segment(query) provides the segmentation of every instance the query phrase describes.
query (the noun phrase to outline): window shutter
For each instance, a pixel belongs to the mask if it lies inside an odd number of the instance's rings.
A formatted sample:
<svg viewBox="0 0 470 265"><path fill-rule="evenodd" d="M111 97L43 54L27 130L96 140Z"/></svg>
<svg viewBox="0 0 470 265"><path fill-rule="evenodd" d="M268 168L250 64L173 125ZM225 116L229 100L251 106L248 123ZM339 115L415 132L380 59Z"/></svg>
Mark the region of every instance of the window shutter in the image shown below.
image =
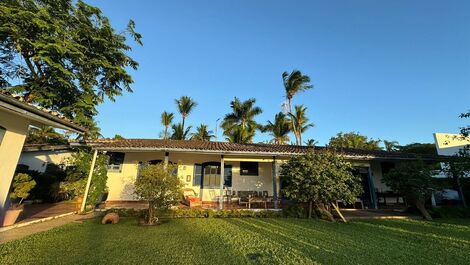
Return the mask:
<svg viewBox="0 0 470 265"><path fill-rule="evenodd" d="M194 167L193 185L194 186L201 186L202 173L202 165L198 164L195 164Z"/></svg>

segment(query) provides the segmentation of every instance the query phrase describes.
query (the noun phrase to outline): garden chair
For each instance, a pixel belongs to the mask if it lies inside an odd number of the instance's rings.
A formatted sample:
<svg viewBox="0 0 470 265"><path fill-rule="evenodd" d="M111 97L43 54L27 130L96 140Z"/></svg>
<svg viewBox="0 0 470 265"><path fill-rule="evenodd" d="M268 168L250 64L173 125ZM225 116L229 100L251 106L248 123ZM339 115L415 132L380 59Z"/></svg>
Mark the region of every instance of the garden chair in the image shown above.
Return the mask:
<svg viewBox="0 0 470 265"><path fill-rule="evenodd" d="M183 204L184 204L192 208L193 207L200 207L202 206L202 202L200 198L198 197L196 192L192 189L188 188L186 188L182 190L183 192Z"/></svg>

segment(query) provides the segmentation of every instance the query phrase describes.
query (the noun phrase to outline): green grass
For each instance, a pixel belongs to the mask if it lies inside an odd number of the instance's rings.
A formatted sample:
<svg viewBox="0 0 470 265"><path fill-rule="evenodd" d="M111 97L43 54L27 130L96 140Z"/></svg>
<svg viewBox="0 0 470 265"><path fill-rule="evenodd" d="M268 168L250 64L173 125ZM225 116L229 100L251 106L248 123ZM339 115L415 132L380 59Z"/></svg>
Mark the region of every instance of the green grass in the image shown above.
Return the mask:
<svg viewBox="0 0 470 265"><path fill-rule="evenodd" d="M409 264L470 264L470 219L457 219L434 222L407 220L367 220L355 221L345 224L297 219L210 218L208 219L175 219L159 226L149 227L138 226L133 219L122 220L118 225L101 225L96 219L81 223L75 223L0 245L0 264L242 264Z"/></svg>

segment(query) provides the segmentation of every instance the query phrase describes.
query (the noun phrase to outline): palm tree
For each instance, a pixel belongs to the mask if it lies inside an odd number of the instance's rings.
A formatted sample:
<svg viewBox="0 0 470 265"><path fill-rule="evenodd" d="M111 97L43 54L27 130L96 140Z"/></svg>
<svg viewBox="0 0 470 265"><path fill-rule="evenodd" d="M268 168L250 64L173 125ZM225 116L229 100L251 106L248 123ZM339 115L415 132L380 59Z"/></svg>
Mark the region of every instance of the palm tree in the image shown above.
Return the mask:
<svg viewBox="0 0 470 265"><path fill-rule="evenodd" d="M295 95L300 92L313 88L310 84L310 78L308 75L304 75L298 70L294 70L289 74L288 72L284 72L282 75L283 82L288 102L289 113L292 114L292 100ZM297 135L296 129L293 123L292 125L293 129L295 135ZM297 144L301 144L301 142L297 142Z"/></svg>
<svg viewBox="0 0 470 265"><path fill-rule="evenodd" d="M164 139L168 139L169 137L168 130L171 125L173 121L174 115L175 114L164 111L161 115L161 123L164 127L163 137Z"/></svg>
<svg viewBox="0 0 470 265"><path fill-rule="evenodd" d="M187 96L182 96L178 99L175 99L175 103L177 104L178 110L182 116L182 128L184 131L185 125L185 120L186 118L192 111L197 105L197 104L191 97Z"/></svg>
<svg viewBox="0 0 470 265"><path fill-rule="evenodd" d="M224 131L224 134L230 142L243 143L251 143L255 134L255 131L261 127L258 123L255 122L254 117L262 113L262 108L255 106L256 99L252 98L242 102L236 96L231 103L232 112L225 115L221 125Z"/></svg>
<svg viewBox="0 0 470 265"><path fill-rule="evenodd" d="M386 151L392 152L393 151L397 151L399 146L399 143L396 141L390 141L384 140L384 143Z"/></svg>
<svg viewBox="0 0 470 265"><path fill-rule="evenodd" d="M176 140L186 140L188 137L190 133L190 131L192 127L190 126L189 126L185 129L183 129L183 127L182 123L177 123L179 124L173 124L172 127L172 132L171 139Z"/></svg>
<svg viewBox="0 0 470 265"><path fill-rule="evenodd" d="M196 128L196 132L192 134L191 140L205 141L209 141L216 136L213 135L213 132L210 130L208 130L208 126L205 124L201 124Z"/></svg>
<svg viewBox="0 0 470 265"><path fill-rule="evenodd" d="M286 115L281 112L279 112L279 113L275 115L274 122L268 121L267 124L262 129L263 132L270 132L270 135L274 138L270 141L275 144L285 144L290 141L289 140L289 134L291 130L290 122L287 118Z"/></svg>
<svg viewBox="0 0 470 265"><path fill-rule="evenodd" d="M313 147L317 145L316 144L319 142L313 139L308 139L304 142L305 144L305 145L309 147Z"/></svg>
<svg viewBox="0 0 470 265"><path fill-rule="evenodd" d="M309 128L314 126L314 124L312 123L308 123L309 119L307 118L306 113L307 108L305 106L301 105L296 105L295 108L294 113L289 113L293 126L293 130L295 134L296 138L296 144L301 146L302 142L302 133L303 133Z"/></svg>
<svg viewBox="0 0 470 265"><path fill-rule="evenodd" d="M54 130L54 128L50 126L42 126L38 127L34 127L29 130L28 135L26 141L28 143L58 143L66 141L65 137Z"/></svg>

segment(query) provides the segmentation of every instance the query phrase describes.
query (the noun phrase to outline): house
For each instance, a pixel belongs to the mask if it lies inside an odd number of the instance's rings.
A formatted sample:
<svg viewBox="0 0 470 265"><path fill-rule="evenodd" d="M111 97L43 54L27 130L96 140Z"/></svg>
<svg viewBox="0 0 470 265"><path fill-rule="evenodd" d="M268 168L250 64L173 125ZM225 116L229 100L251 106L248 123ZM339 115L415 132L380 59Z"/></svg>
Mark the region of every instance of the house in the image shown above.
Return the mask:
<svg viewBox="0 0 470 265"><path fill-rule="evenodd" d="M57 112L51 111L26 102L20 97L16 97L7 92L0 90L0 183L0 218L8 207L8 195L13 177L24 143L28 130L29 126L43 126L45 125L78 133L86 132L84 128L72 122Z"/></svg>
<svg viewBox="0 0 470 265"><path fill-rule="evenodd" d="M460 134L438 133L434 133L435 144L438 154L444 156L452 156L457 154L466 147L470 147L470 137L465 137Z"/></svg>
<svg viewBox="0 0 470 265"><path fill-rule="evenodd" d="M134 193L134 183L138 176L140 164L147 162L151 164L161 162L178 164L178 170L177 174L184 184L185 188L192 189L205 203L222 204L219 200L224 200L224 195L233 194L242 191L251 191L278 198L280 189L279 168L281 164L292 156L303 154L309 151L312 147L289 145L255 144L242 144L222 142L146 139L102 139L91 141L70 143L74 146L88 146L95 150L105 152L109 155L108 176L108 194L106 204L109 207L124 205L139 200ZM377 208L380 201L386 202L388 189L381 181L382 175L390 170L397 162L417 159L417 155L392 152L350 149L344 149L340 151L345 158L352 163L355 169L355 174L361 174L364 193L360 198L365 208ZM315 147L315 149L322 149L325 147Z"/></svg>
<svg viewBox="0 0 470 265"><path fill-rule="evenodd" d="M29 170L37 171L41 173L44 173L49 165L54 165L59 166L65 168L68 164L71 157L74 152L70 146L65 144L60 145L44 144L25 144L21 153L18 164L25 167Z"/></svg>

